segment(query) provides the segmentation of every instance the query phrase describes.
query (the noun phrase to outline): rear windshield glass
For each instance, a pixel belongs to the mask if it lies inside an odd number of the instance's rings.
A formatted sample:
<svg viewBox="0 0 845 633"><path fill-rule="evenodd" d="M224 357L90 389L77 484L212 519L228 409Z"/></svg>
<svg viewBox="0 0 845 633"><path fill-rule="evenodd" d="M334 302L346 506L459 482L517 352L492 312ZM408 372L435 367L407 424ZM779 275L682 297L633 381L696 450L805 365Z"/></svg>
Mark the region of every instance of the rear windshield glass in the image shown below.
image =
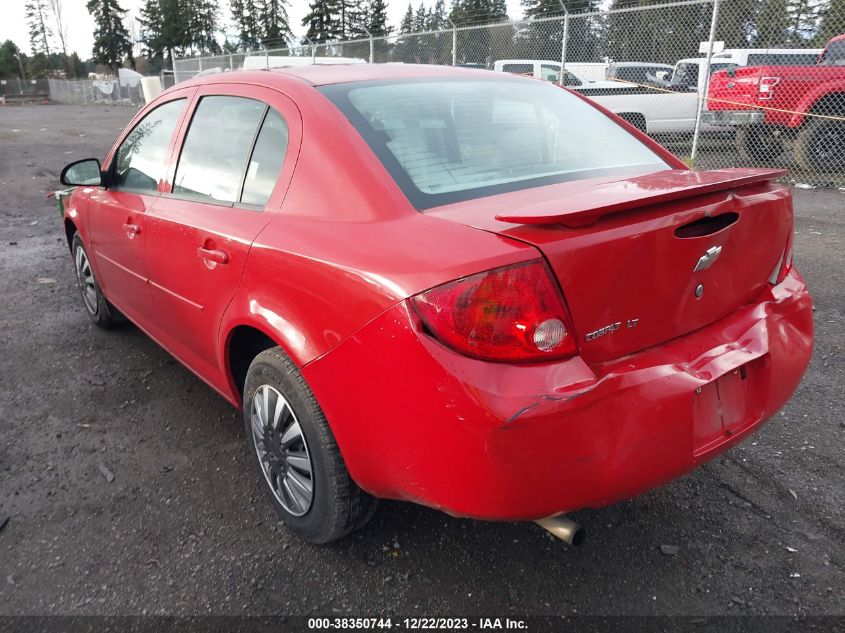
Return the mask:
<svg viewBox="0 0 845 633"><path fill-rule="evenodd" d="M363 82L323 86L321 90L337 105L364 138L415 207L421 209L516 190L604 175L641 173L668 168L665 162L654 152L588 103L556 86L540 81L462 79L389 82Z"/></svg>

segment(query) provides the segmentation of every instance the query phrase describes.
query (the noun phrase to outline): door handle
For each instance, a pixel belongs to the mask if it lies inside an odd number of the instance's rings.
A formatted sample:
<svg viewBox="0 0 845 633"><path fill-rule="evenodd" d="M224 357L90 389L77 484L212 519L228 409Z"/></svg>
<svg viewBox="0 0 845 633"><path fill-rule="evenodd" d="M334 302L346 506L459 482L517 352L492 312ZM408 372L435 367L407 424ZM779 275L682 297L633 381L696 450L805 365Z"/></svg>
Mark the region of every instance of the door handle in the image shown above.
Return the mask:
<svg viewBox="0 0 845 633"><path fill-rule="evenodd" d="M126 232L129 239L132 239L133 236L140 234L141 228L139 225L131 223L124 223L123 227Z"/></svg>
<svg viewBox="0 0 845 633"><path fill-rule="evenodd" d="M227 264L229 260L229 257L227 253L223 251L215 249L210 249L203 247L199 247L196 252L201 259L219 264Z"/></svg>

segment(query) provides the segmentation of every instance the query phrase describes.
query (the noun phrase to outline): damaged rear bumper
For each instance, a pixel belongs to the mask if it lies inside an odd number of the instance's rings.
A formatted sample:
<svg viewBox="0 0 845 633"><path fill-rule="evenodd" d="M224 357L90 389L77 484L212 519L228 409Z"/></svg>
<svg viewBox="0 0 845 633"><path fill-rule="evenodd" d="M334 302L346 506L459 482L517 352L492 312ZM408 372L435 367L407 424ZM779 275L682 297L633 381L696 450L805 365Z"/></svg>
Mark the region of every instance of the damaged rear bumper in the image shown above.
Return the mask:
<svg viewBox="0 0 845 633"><path fill-rule="evenodd" d="M590 367L578 357L544 365L518 366L480 361L452 352L423 333L404 303L397 305L302 371L326 414L352 477L363 488L376 496L414 501L458 515L501 520L534 519L586 507L596 507L629 497L679 476L743 439L783 406L794 392L810 360L813 332L811 299L799 274L794 269L781 284L766 291L756 302L711 325L660 346Z"/></svg>

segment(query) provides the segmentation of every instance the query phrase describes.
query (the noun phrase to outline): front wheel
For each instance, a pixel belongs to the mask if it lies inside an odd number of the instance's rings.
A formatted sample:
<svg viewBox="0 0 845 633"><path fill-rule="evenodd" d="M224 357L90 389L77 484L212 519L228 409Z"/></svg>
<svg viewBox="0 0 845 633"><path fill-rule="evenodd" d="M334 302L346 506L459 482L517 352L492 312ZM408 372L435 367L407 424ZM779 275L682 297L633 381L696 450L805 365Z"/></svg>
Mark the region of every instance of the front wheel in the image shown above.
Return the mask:
<svg viewBox="0 0 845 633"><path fill-rule="evenodd" d="M746 125L736 128L736 143L740 156L747 162L756 165L769 163L774 161L784 152L784 141L774 126L764 125Z"/></svg>
<svg viewBox="0 0 845 633"><path fill-rule="evenodd" d="M261 477L262 486L282 520L303 539L312 543L325 543L339 538L363 526L373 515L377 501L358 487L348 473L331 430L315 398L296 367L277 346L261 353L253 360L248 371L244 390L243 407L247 440Z"/></svg>
<svg viewBox="0 0 845 633"><path fill-rule="evenodd" d="M86 311L91 319L97 326L108 329L125 320L123 316L109 303L103 295L96 280L87 250L86 250L79 233L75 233L72 240L71 247L78 288L79 288Z"/></svg>
<svg viewBox="0 0 845 633"><path fill-rule="evenodd" d="M840 120L816 118L803 126L798 135L795 146L795 159L803 169L809 171L839 171L845 168L845 121Z"/></svg>

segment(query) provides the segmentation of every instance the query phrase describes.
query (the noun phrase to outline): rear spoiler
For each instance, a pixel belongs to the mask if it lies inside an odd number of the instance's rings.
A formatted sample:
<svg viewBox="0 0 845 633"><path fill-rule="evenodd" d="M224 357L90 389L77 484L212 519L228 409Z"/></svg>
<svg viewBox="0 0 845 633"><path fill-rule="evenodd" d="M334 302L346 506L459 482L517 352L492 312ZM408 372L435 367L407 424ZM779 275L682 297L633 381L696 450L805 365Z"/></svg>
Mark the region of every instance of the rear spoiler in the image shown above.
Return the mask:
<svg viewBox="0 0 845 633"><path fill-rule="evenodd" d="M569 227L579 227L591 224L603 216L629 210L709 193L727 190L747 185L766 183L785 174L785 170L732 168L706 171L680 170L666 170L623 180L605 183L550 203L536 204L496 215L496 220L516 224L562 224Z"/></svg>

